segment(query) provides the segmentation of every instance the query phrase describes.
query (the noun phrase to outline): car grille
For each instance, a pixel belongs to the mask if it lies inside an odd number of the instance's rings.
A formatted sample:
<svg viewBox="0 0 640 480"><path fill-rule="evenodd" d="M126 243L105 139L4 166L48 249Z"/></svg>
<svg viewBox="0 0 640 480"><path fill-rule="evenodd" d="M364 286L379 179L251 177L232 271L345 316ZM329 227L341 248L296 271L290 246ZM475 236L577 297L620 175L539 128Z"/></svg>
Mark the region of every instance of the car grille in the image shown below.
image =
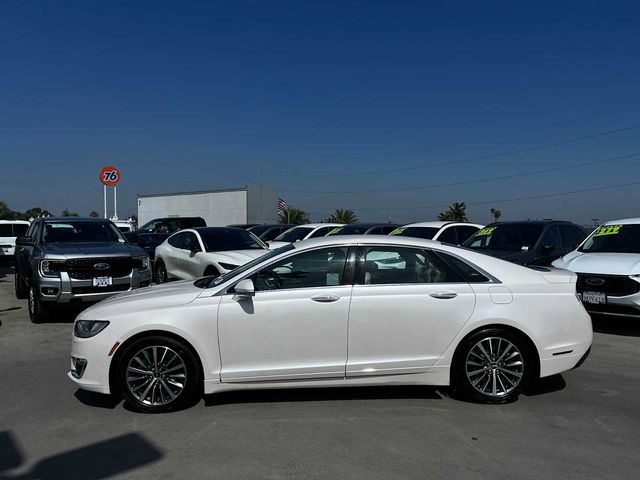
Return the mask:
<svg viewBox="0 0 640 480"><path fill-rule="evenodd" d="M582 273L577 273L576 291L579 293L586 291L605 292L607 296L618 297L631 295L640 292L640 284L627 276L605 275ZM595 285L589 284L588 279L599 279L604 282L599 285Z"/></svg>
<svg viewBox="0 0 640 480"><path fill-rule="evenodd" d="M104 287L72 287L72 294L81 294L104 293L119 292L126 291L130 289L130 285L126 284L121 284L117 285L112 285Z"/></svg>
<svg viewBox="0 0 640 480"><path fill-rule="evenodd" d="M70 259L65 262L66 269L71 279L86 280L101 276L120 277L129 276L134 265L134 260L130 257L123 257L101 258L90 258ZM95 266L102 263L110 266L105 269L96 269Z"/></svg>

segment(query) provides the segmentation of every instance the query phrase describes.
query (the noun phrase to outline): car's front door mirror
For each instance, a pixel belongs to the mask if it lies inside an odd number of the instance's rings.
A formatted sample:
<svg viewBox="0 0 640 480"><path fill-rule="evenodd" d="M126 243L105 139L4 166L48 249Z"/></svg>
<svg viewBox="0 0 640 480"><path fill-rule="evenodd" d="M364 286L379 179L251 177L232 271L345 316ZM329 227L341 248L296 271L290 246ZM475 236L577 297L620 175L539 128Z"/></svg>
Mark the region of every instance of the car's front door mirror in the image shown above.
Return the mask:
<svg viewBox="0 0 640 480"><path fill-rule="evenodd" d="M15 242L17 246L30 246L34 245L33 237L29 236L19 236L16 238L16 242Z"/></svg>
<svg viewBox="0 0 640 480"><path fill-rule="evenodd" d="M234 289L235 295L239 297L246 298L253 297L255 294L255 288L253 283L251 279L244 279L237 283Z"/></svg>
<svg viewBox="0 0 640 480"><path fill-rule="evenodd" d="M540 253L546 254L552 252L556 247L553 245L545 244L540 247Z"/></svg>

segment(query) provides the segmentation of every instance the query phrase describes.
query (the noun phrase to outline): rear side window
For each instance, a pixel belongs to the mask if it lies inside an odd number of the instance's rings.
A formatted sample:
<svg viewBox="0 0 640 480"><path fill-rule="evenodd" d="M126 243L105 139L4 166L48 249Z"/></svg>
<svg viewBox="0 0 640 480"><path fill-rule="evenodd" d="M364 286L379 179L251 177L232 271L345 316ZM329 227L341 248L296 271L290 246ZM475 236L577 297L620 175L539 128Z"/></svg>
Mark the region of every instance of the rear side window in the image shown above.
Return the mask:
<svg viewBox="0 0 640 480"><path fill-rule="evenodd" d="M583 231L573 226L567 225L560 225L560 233L562 238L562 242L563 246L568 248L575 249L580 243L584 239L585 235Z"/></svg>
<svg viewBox="0 0 640 480"><path fill-rule="evenodd" d="M456 228L458 236L458 244L462 244L480 229L478 227L470 226L458 226L454 228Z"/></svg>
<svg viewBox="0 0 640 480"><path fill-rule="evenodd" d="M183 249L185 248L186 240L186 232L183 233L179 233L175 235L174 235L168 239L168 243L172 246L176 248Z"/></svg>
<svg viewBox="0 0 640 480"><path fill-rule="evenodd" d="M455 244L454 245L458 243L456 234L455 227L449 227L444 230L437 238L438 241L451 244Z"/></svg>
<svg viewBox="0 0 640 480"><path fill-rule="evenodd" d="M335 228L337 228L332 226L333 227L321 227L319 228L309 236L309 238L313 238L326 236L329 232Z"/></svg>
<svg viewBox="0 0 640 480"><path fill-rule="evenodd" d="M491 280L488 278L471 265L453 255L438 251L439 252L434 252L437 256L448 264L463 277L466 282L471 283L483 283L488 282Z"/></svg>

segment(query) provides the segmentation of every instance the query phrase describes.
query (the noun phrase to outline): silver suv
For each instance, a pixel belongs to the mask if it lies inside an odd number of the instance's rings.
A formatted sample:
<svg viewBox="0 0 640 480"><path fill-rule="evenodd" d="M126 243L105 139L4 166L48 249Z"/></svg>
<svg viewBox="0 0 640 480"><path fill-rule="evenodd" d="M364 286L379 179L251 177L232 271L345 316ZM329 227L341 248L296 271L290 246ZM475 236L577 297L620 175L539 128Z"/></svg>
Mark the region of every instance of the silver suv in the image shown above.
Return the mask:
<svg viewBox="0 0 640 480"><path fill-rule="evenodd" d="M46 321L60 304L96 302L120 292L150 285L151 273L148 255L139 247L128 243L114 224L108 220L72 217L35 219L24 236L16 238L15 267L15 291L17 298L27 298L30 317L34 323Z"/></svg>

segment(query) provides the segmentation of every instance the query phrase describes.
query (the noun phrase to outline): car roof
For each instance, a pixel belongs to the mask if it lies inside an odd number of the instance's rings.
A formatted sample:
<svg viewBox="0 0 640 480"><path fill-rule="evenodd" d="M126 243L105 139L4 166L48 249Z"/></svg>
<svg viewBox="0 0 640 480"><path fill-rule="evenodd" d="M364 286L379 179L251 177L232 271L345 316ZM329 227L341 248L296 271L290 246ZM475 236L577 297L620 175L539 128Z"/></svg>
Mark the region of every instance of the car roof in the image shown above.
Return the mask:
<svg viewBox="0 0 640 480"><path fill-rule="evenodd" d="M306 224L296 225L294 228L304 227L307 228L332 227L344 226L346 224L332 223L308 223L310 224Z"/></svg>
<svg viewBox="0 0 640 480"><path fill-rule="evenodd" d="M31 223L29 221L21 220L0 220L0 223L5 224L27 224Z"/></svg>
<svg viewBox="0 0 640 480"><path fill-rule="evenodd" d="M640 224L640 218L635 217L637 218L630 218L615 220L605 222L604 225L621 224Z"/></svg>
<svg viewBox="0 0 640 480"><path fill-rule="evenodd" d="M355 244L362 245L367 245L371 244L376 245L385 244L389 245L410 246L415 246L420 248L424 248L429 245L436 246L442 245L441 242L411 237L386 235L345 235L343 236L331 236L319 237L296 242L292 244L296 249L304 249L317 247L325 245L329 246L342 245L351 245Z"/></svg>
<svg viewBox="0 0 640 480"><path fill-rule="evenodd" d="M100 222L109 222L114 223L110 220L101 218L89 217L81 217L72 216L68 217L43 217L33 220L41 220L45 222L70 222L74 221L93 222L99 223Z"/></svg>
<svg viewBox="0 0 640 480"><path fill-rule="evenodd" d="M459 225L472 226L480 228L484 227L482 225L465 222L441 221L430 221L428 222L419 222L403 225L403 227L422 227L441 228L445 226L454 224Z"/></svg>
<svg viewBox="0 0 640 480"><path fill-rule="evenodd" d="M370 228L380 226L394 226L398 224L386 223L353 223L351 224L346 224L342 226L345 227L365 227Z"/></svg>
<svg viewBox="0 0 640 480"><path fill-rule="evenodd" d="M195 231L200 233L222 231L248 231L242 228L236 227L224 226L226 227L197 227L180 230L180 232L185 231Z"/></svg>
<svg viewBox="0 0 640 480"><path fill-rule="evenodd" d="M534 225L545 226L551 224L564 224L577 225L569 221L559 220L524 220L520 221L513 221L495 222L486 226L511 225Z"/></svg>

